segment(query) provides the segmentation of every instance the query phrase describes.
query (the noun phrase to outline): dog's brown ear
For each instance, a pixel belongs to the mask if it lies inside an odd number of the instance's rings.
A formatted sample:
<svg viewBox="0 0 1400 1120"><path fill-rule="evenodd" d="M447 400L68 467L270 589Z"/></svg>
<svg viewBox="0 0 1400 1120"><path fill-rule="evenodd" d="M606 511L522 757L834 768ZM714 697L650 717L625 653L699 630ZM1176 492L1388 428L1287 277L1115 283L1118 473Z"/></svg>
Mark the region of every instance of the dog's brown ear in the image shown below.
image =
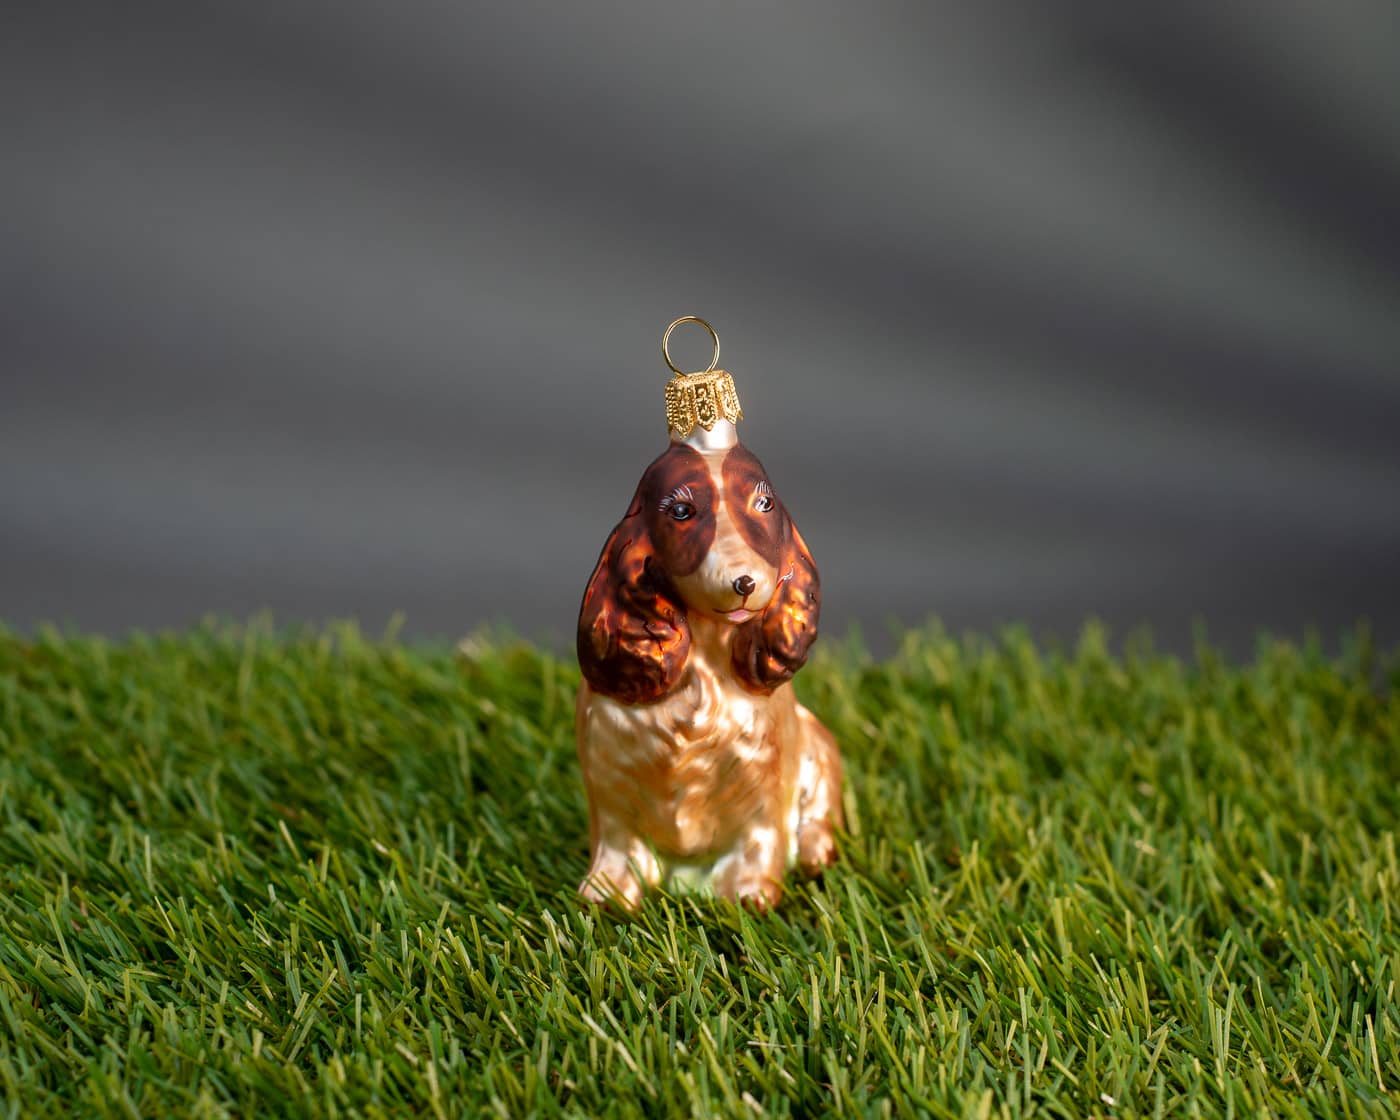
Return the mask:
<svg viewBox="0 0 1400 1120"><path fill-rule="evenodd" d="M592 689L628 705L655 702L676 686L688 656L691 640L685 609L658 563L642 514L641 487L626 513L605 544L583 598L577 630L577 653L583 675Z"/></svg>
<svg viewBox="0 0 1400 1120"><path fill-rule="evenodd" d="M768 692L792 678L805 662L810 648L817 636L820 605L820 582L814 562L796 527L784 511L785 527L779 570L780 585L762 614L740 626L733 642L733 661L736 673L745 686L755 691Z"/></svg>

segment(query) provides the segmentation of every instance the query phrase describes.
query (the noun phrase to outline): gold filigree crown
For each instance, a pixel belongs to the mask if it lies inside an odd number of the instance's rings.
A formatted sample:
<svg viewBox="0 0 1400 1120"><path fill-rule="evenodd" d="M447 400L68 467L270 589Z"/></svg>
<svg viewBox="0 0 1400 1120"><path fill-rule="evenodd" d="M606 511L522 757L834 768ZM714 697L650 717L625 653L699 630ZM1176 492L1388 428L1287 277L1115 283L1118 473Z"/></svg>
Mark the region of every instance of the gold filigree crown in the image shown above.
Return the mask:
<svg viewBox="0 0 1400 1120"><path fill-rule="evenodd" d="M674 374L666 387L666 413L668 428L673 439L684 440L699 426L709 433L721 419L735 424L743 415L733 380L729 373L715 368L719 357L719 339L713 327L706 321L694 316L685 316L670 323L662 338L662 352L666 365ZM676 327L690 321L706 329L713 341L713 351L709 365L704 371L684 373L674 364L669 351L669 338Z"/></svg>
<svg viewBox="0 0 1400 1120"><path fill-rule="evenodd" d="M666 386L666 419L672 438L683 441L698 425L709 432L720 419L736 422L742 418L742 411L733 379L725 370L713 370L708 372L674 375Z"/></svg>

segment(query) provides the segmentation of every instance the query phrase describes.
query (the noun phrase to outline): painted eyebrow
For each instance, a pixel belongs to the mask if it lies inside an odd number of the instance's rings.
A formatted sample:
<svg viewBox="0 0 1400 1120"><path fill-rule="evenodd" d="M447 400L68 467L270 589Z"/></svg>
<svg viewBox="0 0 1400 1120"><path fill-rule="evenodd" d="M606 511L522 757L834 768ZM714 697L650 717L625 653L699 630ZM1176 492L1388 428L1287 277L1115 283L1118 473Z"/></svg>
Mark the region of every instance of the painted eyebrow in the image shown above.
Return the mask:
<svg viewBox="0 0 1400 1120"><path fill-rule="evenodd" d="M657 506L658 510L664 512L677 502L694 502L693 494L688 486L683 485L677 487L661 499Z"/></svg>
<svg viewBox="0 0 1400 1120"><path fill-rule="evenodd" d="M768 482L764 480L758 480L753 491L757 494L772 496L773 492Z"/></svg>

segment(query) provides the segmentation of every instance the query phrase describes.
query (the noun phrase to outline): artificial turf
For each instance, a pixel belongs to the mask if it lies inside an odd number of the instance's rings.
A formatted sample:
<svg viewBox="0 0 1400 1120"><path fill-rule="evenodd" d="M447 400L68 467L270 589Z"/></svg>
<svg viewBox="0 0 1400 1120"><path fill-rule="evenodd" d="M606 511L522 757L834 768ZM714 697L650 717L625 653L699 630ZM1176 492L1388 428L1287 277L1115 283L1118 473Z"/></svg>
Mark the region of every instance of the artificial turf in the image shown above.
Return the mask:
<svg viewBox="0 0 1400 1120"><path fill-rule="evenodd" d="M842 861L820 884L794 887L777 914L759 917L712 900L654 898L631 923L577 905L573 891L586 866L586 812L571 739L575 666L519 642L477 641L465 654L363 639L351 627L306 634L216 625L189 633L122 640L0 632L0 1082L9 1116L546 1115L1395 1115L1400 1097L1400 858L1400 662L1377 655L1363 632L1346 638L1339 655L1262 639L1251 661L1233 667L1204 647L1180 661L1137 644L1115 657L1095 627L1064 651L1038 650L1022 632L957 641L934 629L907 634L894 657L876 663L851 646L825 651L799 676L798 691L842 741L848 775Z"/></svg>

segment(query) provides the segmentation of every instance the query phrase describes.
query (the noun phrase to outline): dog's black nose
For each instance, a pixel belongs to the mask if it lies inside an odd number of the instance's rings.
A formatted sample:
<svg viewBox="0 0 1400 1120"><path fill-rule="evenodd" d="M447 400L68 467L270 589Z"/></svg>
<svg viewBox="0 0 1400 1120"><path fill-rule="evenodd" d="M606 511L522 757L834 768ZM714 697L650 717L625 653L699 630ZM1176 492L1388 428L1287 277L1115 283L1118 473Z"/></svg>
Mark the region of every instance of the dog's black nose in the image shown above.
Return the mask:
<svg viewBox="0 0 1400 1120"><path fill-rule="evenodd" d="M746 574L734 579L733 586L736 592L745 598L754 591L756 585L754 579L750 576Z"/></svg>

